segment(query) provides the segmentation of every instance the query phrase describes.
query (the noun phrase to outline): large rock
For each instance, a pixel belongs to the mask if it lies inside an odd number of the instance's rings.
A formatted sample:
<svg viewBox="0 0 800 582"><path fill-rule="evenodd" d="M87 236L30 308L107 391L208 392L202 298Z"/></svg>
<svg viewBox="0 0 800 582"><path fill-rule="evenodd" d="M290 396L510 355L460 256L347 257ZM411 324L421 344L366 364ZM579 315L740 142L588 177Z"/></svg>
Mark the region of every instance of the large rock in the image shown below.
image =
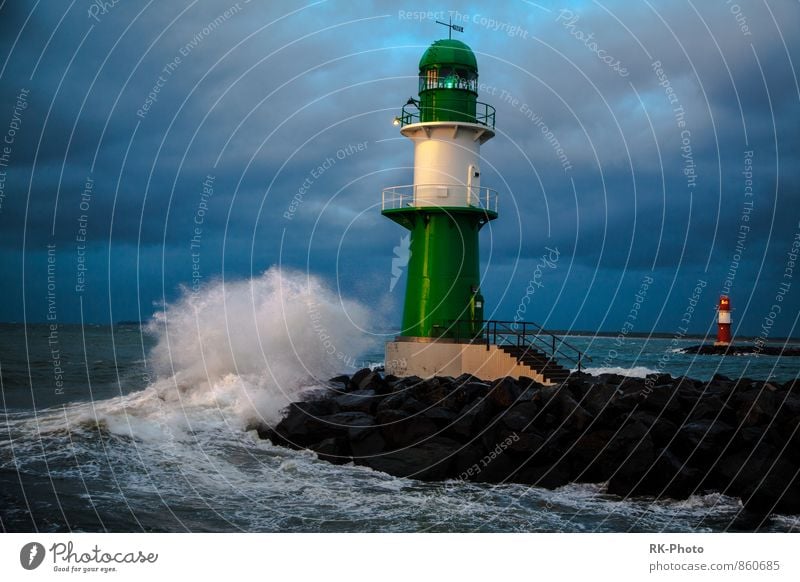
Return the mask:
<svg viewBox="0 0 800 582"><path fill-rule="evenodd" d="M650 393L644 392L643 397L640 403L640 407L644 410L658 414L662 414L669 417L681 411L681 405L676 390L670 385L660 385L654 387Z"/></svg>
<svg viewBox="0 0 800 582"><path fill-rule="evenodd" d="M355 372L349 380L348 386L348 390L352 391L366 389L375 377L377 373L368 368L358 370L356 373Z"/></svg>
<svg viewBox="0 0 800 582"><path fill-rule="evenodd" d="M601 384L598 385L592 385L589 389L583 401L583 405L592 415L598 415L613 405L616 398L622 394L617 385Z"/></svg>
<svg viewBox="0 0 800 582"><path fill-rule="evenodd" d="M325 419L338 410L338 406L333 400L322 400L318 401L299 402L290 404L286 411L286 415L275 428L275 432L285 443L295 447L303 447L313 443L321 441L333 435L333 431Z"/></svg>
<svg viewBox="0 0 800 582"><path fill-rule="evenodd" d="M584 482L603 482L609 480L614 468L609 461L609 447L614 435L614 431L601 429L589 432L581 436L569 453L570 460L579 481Z"/></svg>
<svg viewBox="0 0 800 582"><path fill-rule="evenodd" d="M533 402L523 402L510 408L509 410L502 413L501 422L507 427L515 431L529 431L533 429L533 421L539 411L539 407L537 403Z"/></svg>
<svg viewBox="0 0 800 582"><path fill-rule="evenodd" d="M494 381L488 395L488 399L496 409L505 409L517 403L523 391L513 378L507 377Z"/></svg>
<svg viewBox="0 0 800 582"><path fill-rule="evenodd" d="M772 513L779 513L795 515L800 514L800 479L797 466L782 459L777 459L772 463L762 465L765 471L759 478L751 480L745 487L741 495L746 510L766 516Z"/></svg>
<svg viewBox="0 0 800 582"><path fill-rule="evenodd" d="M376 414L384 410L402 410L411 414L415 414L424 411L427 407L415 398L410 391L404 391L391 394L381 399L376 408Z"/></svg>
<svg viewBox="0 0 800 582"><path fill-rule="evenodd" d="M365 412L369 414L374 412L378 402L378 398L374 390L368 389L363 390L357 390L353 392L335 397L333 400L338 406L340 410L345 411Z"/></svg>
<svg viewBox="0 0 800 582"><path fill-rule="evenodd" d="M680 427L673 443L670 448L684 460L693 459L695 464L700 463L705 466L708 461L715 461L726 447L730 446L734 432L733 428L721 421L710 421L706 420L687 423Z"/></svg>
<svg viewBox="0 0 800 582"><path fill-rule="evenodd" d="M457 417L448 427L446 432L449 436L462 442L466 442L477 437L486 427L492 418L492 408L486 399L465 405L464 409L458 413Z"/></svg>
<svg viewBox="0 0 800 582"><path fill-rule="evenodd" d="M458 475L454 473L455 459L462 445L454 440L443 437L436 437L416 446L408 447L361 459L358 462L380 471L399 477L408 477L426 481L452 478Z"/></svg>
<svg viewBox="0 0 800 582"><path fill-rule="evenodd" d="M434 421L419 414L410 414L404 411L388 410L378 414L376 420L383 438L391 449L416 445L428 439L437 433L439 429Z"/></svg>
<svg viewBox="0 0 800 582"><path fill-rule="evenodd" d="M642 485L646 474L653 465L656 453L655 448L649 436L645 436L635 444L614 471L608 484L608 492L625 497L644 493Z"/></svg>

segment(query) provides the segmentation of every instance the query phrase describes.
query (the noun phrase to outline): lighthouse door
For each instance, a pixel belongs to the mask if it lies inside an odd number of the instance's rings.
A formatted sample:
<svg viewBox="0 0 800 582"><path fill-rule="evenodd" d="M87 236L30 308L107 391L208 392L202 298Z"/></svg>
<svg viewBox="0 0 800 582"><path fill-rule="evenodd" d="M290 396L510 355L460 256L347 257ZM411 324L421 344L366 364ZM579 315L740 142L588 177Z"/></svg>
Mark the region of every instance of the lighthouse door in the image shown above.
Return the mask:
<svg viewBox="0 0 800 582"><path fill-rule="evenodd" d="M470 206L480 206L480 170L478 166L474 164L470 164L468 170L466 193L467 204Z"/></svg>

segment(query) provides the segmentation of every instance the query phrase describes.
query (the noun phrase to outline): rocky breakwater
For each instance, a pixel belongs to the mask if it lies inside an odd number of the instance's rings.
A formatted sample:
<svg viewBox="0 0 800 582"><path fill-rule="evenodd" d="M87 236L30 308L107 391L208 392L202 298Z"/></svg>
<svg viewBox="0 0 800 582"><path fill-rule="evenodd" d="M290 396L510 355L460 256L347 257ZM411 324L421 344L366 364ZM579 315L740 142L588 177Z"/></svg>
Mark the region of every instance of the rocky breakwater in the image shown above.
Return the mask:
<svg viewBox="0 0 800 582"><path fill-rule="evenodd" d="M560 386L547 387L525 378L485 382L468 375L425 380L415 377L397 378L364 369L350 377L342 376L331 380L331 388L311 399L291 404L277 427L258 426L259 435L279 445L315 451L319 457L332 463L355 463L397 476L425 480L457 479L490 483L511 482L553 488L572 482L607 482L607 492L621 496L651 496L681 499L695 493L716 491L741 498L746 509L764 515L771 513L800 514L800 383L779 384L718 376L707 382L656 374L642 379L605 374L597 376L573 374Z"/></svg>

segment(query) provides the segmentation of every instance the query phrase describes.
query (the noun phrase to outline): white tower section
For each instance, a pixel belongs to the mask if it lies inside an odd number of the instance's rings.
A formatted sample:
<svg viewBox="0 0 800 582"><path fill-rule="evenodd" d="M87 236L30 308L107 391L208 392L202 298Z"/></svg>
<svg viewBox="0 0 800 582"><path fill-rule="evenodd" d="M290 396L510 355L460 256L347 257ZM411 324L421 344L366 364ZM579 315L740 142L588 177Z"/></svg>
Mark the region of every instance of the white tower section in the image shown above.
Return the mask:
<svg viewBox="0 0 800 582"><path fill-rule="evenodd" d="M414 161L413 206L468 207L484 207L488 204L496 204L494 192L480 187L480 145L495 135L486 125L462 122L438 121L412 124L402 128L401 133L414 142Z"/></svg>

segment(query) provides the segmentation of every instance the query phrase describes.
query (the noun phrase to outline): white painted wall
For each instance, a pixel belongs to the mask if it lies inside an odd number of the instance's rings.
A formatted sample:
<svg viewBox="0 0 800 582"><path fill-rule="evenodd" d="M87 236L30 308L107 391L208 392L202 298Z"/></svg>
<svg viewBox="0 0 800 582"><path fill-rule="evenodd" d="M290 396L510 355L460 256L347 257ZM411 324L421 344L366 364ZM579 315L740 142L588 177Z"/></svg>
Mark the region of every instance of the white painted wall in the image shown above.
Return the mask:
<svg viewBox="0 0 800 582"><path fill-rule="evenodd" d="M487 134L485 129L452 123L443 125L420 124L417 128L404 128L403 134L414 141L414 166L415 206L468 206L470 193L478 196L480 185L480 176L471 175L471 169L481 171L479 162L481 138Z"/></svg>

